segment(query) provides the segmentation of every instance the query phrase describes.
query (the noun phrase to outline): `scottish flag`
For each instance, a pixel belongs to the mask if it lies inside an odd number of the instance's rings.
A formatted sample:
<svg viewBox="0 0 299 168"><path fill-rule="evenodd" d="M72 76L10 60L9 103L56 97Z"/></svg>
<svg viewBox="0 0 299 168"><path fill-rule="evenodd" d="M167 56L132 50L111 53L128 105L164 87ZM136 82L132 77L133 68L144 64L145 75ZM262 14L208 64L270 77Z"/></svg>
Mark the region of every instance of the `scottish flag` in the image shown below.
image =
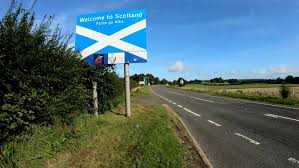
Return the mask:
<svg viewBox="0 0 299 168"><path fill-rule="evenodd" d="M146 37L146 14L144 10L132 10L128 11L117 11L113 12L99 13L83 15L77 17L76 32L76 38L75 49L81 53L82 59L87 61L91 64L110 64L133 63L142 63L147 62Z"/></svg>

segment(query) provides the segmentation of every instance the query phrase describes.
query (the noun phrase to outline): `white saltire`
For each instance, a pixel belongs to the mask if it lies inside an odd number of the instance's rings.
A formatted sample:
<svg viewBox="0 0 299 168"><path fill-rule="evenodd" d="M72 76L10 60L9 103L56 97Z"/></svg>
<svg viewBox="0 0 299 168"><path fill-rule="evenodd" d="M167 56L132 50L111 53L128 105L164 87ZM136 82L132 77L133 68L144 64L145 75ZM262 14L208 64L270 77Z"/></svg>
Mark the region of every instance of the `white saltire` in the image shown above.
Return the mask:
<svg viewBox="0 0 299 168"><path fill-rule="evenodd" d="M88 47L81 51L82 56L82 60L83 59L96 52L108 46L112 46L121 50L128 52L144 59L147 59L147 54L146 49L140 47L124 41L120 40L121 39L134 33L146 28L146 21L145 19L125 28L109 36L104 34L84 27L77 25L76 26L76 34L78 34L94 40L99 41L98 42Z"/></svg>

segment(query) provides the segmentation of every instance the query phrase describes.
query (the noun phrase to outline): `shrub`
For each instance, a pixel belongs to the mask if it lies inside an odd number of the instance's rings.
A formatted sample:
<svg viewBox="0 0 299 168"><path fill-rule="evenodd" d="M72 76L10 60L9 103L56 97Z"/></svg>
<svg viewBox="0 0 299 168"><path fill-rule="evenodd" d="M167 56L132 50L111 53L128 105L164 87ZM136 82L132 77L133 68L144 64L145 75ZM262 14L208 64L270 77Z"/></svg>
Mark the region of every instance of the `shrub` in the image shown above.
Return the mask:
<svg viewBox="0 0 299 168"><path fill-rule="evenodd" d="M290 89L286 84L282 84L280 88L280 94L282 98L288 98L290 94Z"/></svg>
<svg viewBox="0 0 299 168"><path fill-rule="evenodd" d="M48 125L56 123L57 121L66 124L70 124L72 117L72 113L79 111L91 111L92 103L92 80L96 80L99 84L98 91L101 112L109 110L113 104L115 99L120 95L122 91L121 84L118 77L114 72L113 66L99 66L95 67L81 61L78 54L68 47L70 35L63 36L59 28L50 29L53 19L51 16L45 16L42 22L36 25L34 21L35 17L31 7L30 10L25 9L13 0L6 14L0 21L0 136L0 148L7 141L16 135L23 133L31 124Z"/></svg>

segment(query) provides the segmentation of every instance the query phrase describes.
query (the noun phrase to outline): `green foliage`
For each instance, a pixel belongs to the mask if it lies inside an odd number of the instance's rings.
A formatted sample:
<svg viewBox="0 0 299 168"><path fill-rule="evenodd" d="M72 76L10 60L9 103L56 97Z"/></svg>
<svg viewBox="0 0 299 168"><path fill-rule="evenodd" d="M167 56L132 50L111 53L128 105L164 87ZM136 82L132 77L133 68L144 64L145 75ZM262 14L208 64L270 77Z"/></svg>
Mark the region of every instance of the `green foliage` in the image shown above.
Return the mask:
<svg viewBox="0 0 299 168"><path fill-rule="evenodd" d="M165 79L162 79L160 83L164 85L169 83L170 82Z"/></svg>
<svg viewBox="0 0 299 168"><path fill-rule="evenodd" d="M4 142L8 141L13 137L22 133L30 128L31 124L46 125L50 125L59 122L66 124L70 124L72 119L72 113L79 111L91 112L92 102L92 88L91 81L94 80L98 82L99 103L101 112L109 110L116 102L118 96L122 94L122 90L121 83L117 75L113 71L113 67L109 66L91 66L86 63L81 61L78 54L68 47L70 35L63 36L59 28L51 29L53 18L52 16L45 16L41 23L35 25L35 17L31 9L25 9L13 0L7 14L0 20L0 124L0 149Z"/></svg>
<svg viewBox="0 0 299 168"><path fill-rule="evenodd" d="M131 76L131 80L132 79L138 83L139 81L143 81L144 79L144 77L148 77L149 79L150 84L152 85L156 85L161 83L160 79L158 78L160 77L155 77L154 75L150 74L133 74L135 75Z"/></svg>
<svg viewBox="0 0 299 168"><path fill-rule="evenodd" d="M142 86L144 87L137 88L134 90L133 90L131 95L134 96L146 96L151 95L151 90L149 86Z"/></svg>
<svg viewBox="0 0 299 168"><path fill-rule="evenodd" d="M218 78L214 78L210 80L210 83L224 83L225 81L220 77Z"/></svg>
<svg viewBox="0 0 299 168"><path fill-rule="evenodd" d="M282 84L280 88L280 93L281 97L285 99L289 97L290 95L290 88L284 84Z"/></svg>
<svg viewBox="0 0 299 168"><path fill-rule="evenodd" d="M130 80L130 88L131 90L139 86L139 83L138 82L134 80Z"/></svg>

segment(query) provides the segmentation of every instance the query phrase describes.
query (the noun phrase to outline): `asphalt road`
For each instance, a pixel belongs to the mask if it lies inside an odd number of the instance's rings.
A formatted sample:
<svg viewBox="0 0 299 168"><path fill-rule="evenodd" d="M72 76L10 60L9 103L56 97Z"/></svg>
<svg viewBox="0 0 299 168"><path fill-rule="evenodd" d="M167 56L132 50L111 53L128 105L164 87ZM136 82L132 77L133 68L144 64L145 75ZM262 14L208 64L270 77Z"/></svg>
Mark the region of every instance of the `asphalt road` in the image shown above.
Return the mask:
<svg viewBox="0 0 299 168"><path fill-rule="evenodd" d="M177 90L160 86L154 86L153 90L163 103L170 105L180 116L189 129L196 140L206 154L214 168L288 168L299 167L299 109L281 107L221 97L207 95L193 92Z"/></svg>

